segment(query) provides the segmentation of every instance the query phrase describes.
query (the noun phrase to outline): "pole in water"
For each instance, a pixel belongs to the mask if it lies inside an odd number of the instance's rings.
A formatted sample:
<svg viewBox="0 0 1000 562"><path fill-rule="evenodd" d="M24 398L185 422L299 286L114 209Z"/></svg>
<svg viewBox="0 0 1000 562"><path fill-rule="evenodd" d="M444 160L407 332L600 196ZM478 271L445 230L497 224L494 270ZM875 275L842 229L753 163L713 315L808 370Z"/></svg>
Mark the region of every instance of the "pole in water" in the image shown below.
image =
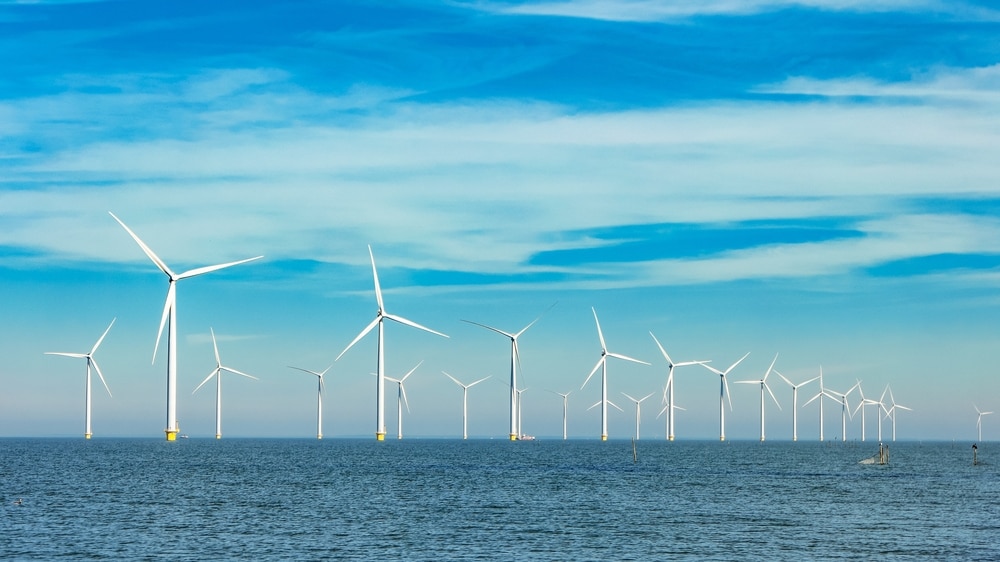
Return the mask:
<svg viewBox="0 0 1000 562"><path fill-rule="evenodd" d="M637 452L636 448L635 439L633 438L632 440L633 458L634 463L637 463Z"/></svg>
<svg viewBox="0 0 1000 562"><path fill-rule="evenodd" d="M977 455L978 450L977 446L978 445L974 443L972 446L973 456L973 464L974 466L978 464Z"/></svg>

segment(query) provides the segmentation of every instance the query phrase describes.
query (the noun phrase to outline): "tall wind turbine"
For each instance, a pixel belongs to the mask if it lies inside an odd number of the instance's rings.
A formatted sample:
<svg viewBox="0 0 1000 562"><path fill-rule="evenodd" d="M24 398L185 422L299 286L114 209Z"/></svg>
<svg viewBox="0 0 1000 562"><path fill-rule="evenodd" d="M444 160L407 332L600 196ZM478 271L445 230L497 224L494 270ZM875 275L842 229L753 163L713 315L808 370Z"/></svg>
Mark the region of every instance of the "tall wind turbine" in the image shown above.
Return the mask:
<svg viewBox="0 0 1000 562"><path fill-rule="evenodd" d="M192 395L213 377L217 377L216 381L217 385L216 408L216 439L221 439L221 377L222 372L225 371L255 380L259 380L255 377L229 367L222 365L214 332L215 331L210 328L215 356L217 364L210 374L193 390Z"/></svg>
<svg viewBox="0 0 1000 562"><path fill-rule="evenodd" d="M778 355L776 354L764 376L759 380L753 380L735 381L740 384L760 384L760 389L761 397L760 402L761 406L760 413L760 440L762 443L765 439L765 400L764 393L765 389L780 410L780 404L767 384L766 380L772 371Z"/></svg>
<svg viewBox="0 0 1000 562"><path fill-rule="evenodd" d="M461 382L451 375L446 372L443 372L446 376L458 385L463 388L463 439L467 439L467 401L468 389L490 378L490 376L485 377L467 385Z"/></svg>
<svg viewBox="0 0 1000 562"><path fill-rule="evenodd" d="M392 382L397 383L398 388L397 389L397 439L402 439L402 410L404 403L408 412L410 411L404 385L405 380L421 365L423 361L421 361L402 377L399 379L385 377L386 380Z"/></svg>
<svg viewBox="0 0 1000 562"><path fill-rule="evenodd" d="M512 441L518 439L520 435L517 420L517 374L520 364L519 359L518 338L540 319L540 315L524 327L519 331L514 333L507 332L491 326L468 320L463 321L492 331L502 335L510 339L511 345L510 370L510 377L509 386L511 390L510 399L510 428L509 439Z"/></svg>
<svg viewBox="0 0 1000 562"><path fill-rule="evenodd" d="M675 367L709 363L711 361L690 361L674 363L663 347L652 332L650 330L650 334L666 361L668 366L668 373L667 382L664 391L664 399L666 404L667 422L667 440L674 441L674 382L673 375Z"/></svg>
<svg viewBox="0 0 1000 562"><path fill-rule="evenodd" d="M820 381L820 389L819 393L808 400L804 405L805 406L819 398L819 438L820 442L824 441L824 415L823 402L822 398L826 397L839 403L840 401L837 397L831 394L825 387L823 383L823 373L822 366L820 366L819 383Z"/></svg>
<svg viewBox="0 0 1000 562"><path fill-rule="evenodd" d="M397 315L391 314L385 311L377 272L371 246L368 246L371 260L376 298L378 308L375 319L359 333L353 341L338 355L337 360L342 356L361 339L377 326L378 328L376 386L376 437L377 441L383 441L386 433L384 419L384 388L385 384L384 361L384 320L387 319L437 335L448 338L445 334L438 332Z"/></svg>
<svg viewBox="0 0 1000 562"><path fill-rule="evenodd" d="M896 403L891 389L887 384L887 389L890 396L890 400L892 404L887 413L887 417L891 417L892 425L892 441L895 442L896 438L896 410L897 408L908 411L912 411L912 409L910 408Z"/></svg>
<svg viewBox="0 0 1000 562"><path fill-rule="evenodd" d="M585 387L587 383L600 367L602 370L602 394L601 401L602 427L601 440L606 441L608 436L607 427L607 406L609 402L607 395L607 358L612 357L632 362L649 365L649 363L620 354L609 352L606 345L595 309L592 307L593 312L601 346L601 357L584 382L581 388Z"/></svg>
<svg viewBox="0 0 1000 562"><path fill-rule="evenodd" d="M866 398L863 392L860 379L858 380L856 386L860 395L860 401L858 407L854 410L853 415L856 415L860 409L862 423L861 440L863 443L866 439L866 424L865 407L872 405L881 407L881 402L870 398ZM881 412L879 412L879 442L881 442L881 425L880 421L881 417Z"/></svg>
<svg viewBox="0 0 1000 562"><path fill-rule="evenodd" d="M152 360L154 362L165 324L168 324L167 359L167 402L166 406L167 424L165 431L166 441L175 441L178 431L176 411L177 369L177 326L176 283L181 280L260 259L264 256L259 256L233 262L197 268L178 274L173 271L127 226L116 216L109 211L110 215L123 227L155 265L168 277L168 289Z"/></svg>
<svg viewBox="0 0 1000 562"><path fill-rule="evenodd" d="M571 392L570 390L566 393L561 393L550 391L562 397L563 401L563 416L562 423L563 431L563 439L566 440L568 435L567 430L567 423L568 401L568 397Z"/></svg>
<svg viewBox="0 0 1000 562"><path fill-rule="evenodd" d="M847 391L842 393L828 389L825 390L830 396L836 399L841 403L842 413L842 442L846 442L846 423L849 414L853 420L853 414L849 407L847 397L853 390L859 386L860 382L858 382Z"/></svg>
<svg viewBox="0 0 1000 562"><path fill-rule="evenodd" d="M639 441L640 417L640 412L641 402L642 402L654 394L651 393L643 397L644 398L637 399L626 393L623 392L621 393L635 403L636 409L636 424L635 439Z"/></svg>
<svg viewBox="0 0 1000 562"><path fill-rule="evenodd" d="M818 376L801 383L797 385L793 383L779 372L775 371L776 374L790 386L792 387L793 407L792 414L793 436L793 441L797 441L797 392L798 388L821 378Z"/></svg>
<svg viewBox="0 0 1000 562"><path fill-rule="evenodd" d="M85 439L91 439L92 435L91 420L92 416L91 399L92 394L91 389L91 366L93 366L110 397L111 392L93 355L115 322L116 317L97 341L89 353L49 352L45 354L65 356L76 358L85 358L87 362L87 367L85 397Z"/></svg>
<svg viewBox="0 0 1000 562"><path fill-rule="evenodd" d="M311 374L318 378L317 397L317 439L322 439L323 435L322 430L323 424L322 420L323 406L323 393L325 389L324 378L325 374L333 367L331 365L321 372L314 371L297 367L289 366L291 368Z"/></svg>
<svg viewBox="0 0 1000 562"><path fill-rule="evenodd" d="M723 372L707 364L702 364L702 366L719 375L720 375L720 441L725 441L725 423L724 408L725 400L728 398L731 410L732 408L731 397L729 393L727 380L726 377L728 373L746 358L750 354L748 352Z"/></svg>
<svg viewBox="0 0 1000 562"><path fill-rule="evenodd" d="M973 404L978 416L977 420L978 440L980 443L982 440L982 418L986 415L990 415L994 413L993 411L980 411L977 406Z"/></svg>
<svg viewBox="0 0 1000 562"><path fill-rule="evenodd" d="M529 388L525 387L527 388L520 389L516 391L517 400L516 404L517 418L517 424L518 440L524 439L528 436L523 432L522 423L522 395Z"/></svg>

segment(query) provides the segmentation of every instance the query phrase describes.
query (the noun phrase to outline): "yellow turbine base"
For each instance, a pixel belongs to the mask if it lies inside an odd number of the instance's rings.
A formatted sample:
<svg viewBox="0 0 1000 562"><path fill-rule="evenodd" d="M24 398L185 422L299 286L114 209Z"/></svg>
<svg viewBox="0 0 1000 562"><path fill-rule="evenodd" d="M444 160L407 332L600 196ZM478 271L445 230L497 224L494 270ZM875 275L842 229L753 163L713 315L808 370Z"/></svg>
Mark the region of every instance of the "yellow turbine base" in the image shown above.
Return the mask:
<svg viewBox="0 0 1000 562"><path fill-rule="evenodd" d="M376 436L377 441L384 441L385 437L385 433L377 433Z"/></svg>
<svg viewBox="0 0 1000 562"><path fill-rule="evenodd" d="M317 437L318 440L321 440L323 438L322 434L318 434Z"/></svg>
<svg viewBox="0 0 1000 562"><path fill-rule="evenodd" d="M167 429L166 431L165 429L166 439L168 441L176 441L178 432L175 430L171 430Z"/></svg>
<svg viewBox="0 0 1000 562"><path fill-rule="evenodd" d="M90 438L91 440L92 435L91 433L85 433L85 439L89 440Z"/></svg>
<svg viewBox="0 0 1000 562"><path fill-rule="evenodd" d="M221 434L216 434L215 437L217 440L221 439Z"/></svg>
<svg viewBox="0 0 1000 562"><path fill-rule="evenodd" d="M510 434L509 437L510 441L517 441L518 439L516 434Z"/></svg>
<svg viewBox="0 0 1000 562"><path fill-rule="evenodd" d="M669 441L673 441L674 440L674 436L672 435L670 436L669 437Z"/></svg>
<svg viewBox="0 0 1000 562"><path fill-rule="evenodd" d="M607 441L607 435L602 435L601 438L602 441Z"/></svg>

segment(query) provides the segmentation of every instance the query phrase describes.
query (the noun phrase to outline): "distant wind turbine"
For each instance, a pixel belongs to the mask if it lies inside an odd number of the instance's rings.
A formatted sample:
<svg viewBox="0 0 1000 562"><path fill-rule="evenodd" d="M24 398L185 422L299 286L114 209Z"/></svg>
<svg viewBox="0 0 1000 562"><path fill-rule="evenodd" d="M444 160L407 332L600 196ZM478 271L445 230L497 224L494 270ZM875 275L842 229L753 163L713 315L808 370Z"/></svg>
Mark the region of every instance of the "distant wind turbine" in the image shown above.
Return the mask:
<svg viewBox="0 0 1000 562"><path fill-rule="evenodd" d="M93 366L110 397L111 392L95 359L94 354L113 325L116 319L115 317L111 322L107 328L94 345L89 353L47 352L44 354L64 356L75 358L85 358L87 363L87 368L85 392L85 439L91 439L92 435L91 421L92 417L91 399L92 395L91 388L91 366Z"/></svg>
<svg viewBox="0 0 1000 562"><path fill-rule="evenodd" d="M664 388L664 400L666 404L667 422L667 439L673 441L675 437L674 430L674 380L673 375L676 367L709 363L711 361L690 361L674 363L654 334L650 330L650 334L667 363L668 367L668 373L666 386Z"/></svg>
<svg viewBox="0 0 1000 562"><path fill-rule="evenodd" d="M739 384L759 384L761 397L760 402L760 442L765 441L765 398L764 394L765 388L780 411L780 404L767 384L766 380L772 371L778 355L777 353L761 380L753 380L735 381Z"/></svg>
<svg viewBox="0 0 1000 562"><path fill-rule="evenodd" d="M792 411L793 441L797 441L797 394L798 388L819 379L819 376L810 379L797 385L793 383L779 372L775 371L776 374L790 386L792 387L793 408Z"/></svg>
<svg viewBox="0 0 1000 562"><path fill-rule="evenodd" d="M314 371L297 367L289 366L291 368L311 374L318 378L317 397L317 439L322 439L323 435L322 429L323 425L323 420L322 416L323 412L323 394L325 389L324 376L332 367L331 365L321 372Z"/></svg>
<svg viewBox="0 0 1000 562"><path fill-rule="evenodd" d="M750 354L748 352L723 372L707 364L702 364L702 366L720 376L720 441L725 441L725 421L724 408L725 400L729 399L730 408L732 411L732 406L731 397L729 393L726 376L740 363Z"/></svg>
<svg viewBox="0 0 1000 562"><path fill-rule="evenodd" d="M463 388L463 439L467 439L467 401L468 389L490 378L490 376L485 377L467 385L461 382L447 372L443 372L446 376L458 385Z"/></svg>
<svg viewBox="0 0 1000 562"><path fill-rule="evenodd" d="M221 429L221 376L223 371L225 371L255 380L260 380L255 377L229 367L222 365L214 332L215 331L210 328L215 356L217 364L215 368L194 390L192 394L196 392L213 377L216 377L217 386L216 407L216 439L221 439L222 434Z"/></svg>
<svg viewBox="0 0 1000 562"><path fill-rule="evenodd" d="M566 393L561 393L550 391L562 397L563 407L563 417L562 421L563 435L563 439L566 440L568 435L567 430L568 397L571 392L570 390Z"/></svg>
<svg viewBox="0 0 1000 562"><path fill-rule="evenodd" d="M592 307L593 312L601 346L601 357L595 366L585 380L581 388L585 387L587 383L600 367L602 371L602 396L601 401L602 427L601 440L606 441L608 436L607 425L607 406L609 402L607 395L607 358L612 357L632 362L649 365L649 363L620 354L609 352L606 345L595 309Z"/></svg>
<svg viewBox="0 0 1000 562"><path fill-rule="evenodd" d="M376 298L378 308L375 319L366 327L355 338L340 354L335 361L341 357L361 339L377 326L378 330L377 351L376 390L376 437L377 441L383 441L386 433L384 418L384 390L385 382L384 359L384 320L387 319L437 335L448 338L445 334L438 332L397 315L391 314L385 311L381 290L371 246L368 246L371 260Z"/></svg>
<svg viewBox="0 0 1000 562"><path fill-rule="evenodd" d="M861 440L863 443L866 439L866 424L865 407L872 405L881 407L881 403L873 399L865 397L860 379L858 380L856 386L859 392L860 397L860 401L858 405L854 410L853 415L856 415L860 409L862 423ZM881 425L880 420L881 416L881 412L879 412L879 442L881 442Z"/></svg>
<svg viewBox="0 0 1000 562"><path fill-rule="evenodd" d="M233 262L197 268L178 274L173 271L127 226L119 218L109 211L110 215L123 227L149 258L168 278L168 289L153 355L154 362L165 324L168 324L167 355L167 396L166 405L167 425L165 431L166 441L175 441L178 431L176 412L177 370L177 324L176 283L181 280L260 259L264 256L259 256Z"/></svg>
<svg viewBox="0 0 1000 562"><path fill-rule="evenodd" d="M822 398L828 398L837 402L840 403L840 400L826 389L823 383L823 370L821 365L820 368L819 380L820 384L820 391L814 396L807 401L804 405L805 406L819 398L819 438L820 442L824 441L824 415L823 402Z"/></svg>
<svg viewBox="0 0 1000 562"><path fill-rule="evenodd" d="M399 379L385 377L386 380L392 382L397 383L398 387L397 392L397 439L402 439L402 410L404 403L408 412L410 411L404 385L405 380L421 365L423 361L421 361L402 377Z"/></svg>
<svg viewBox="0 0 1000 562"><path fill-rule="evenodd" d="M524 388L516 391L516 395L517 399L516 403L518 440L524 439L528 437L523 431L522 420L522 395L529 388Z"/></svg>
<svg viewBox="0 0 1000 562"><path fill-rule="evenodd" d="M977 406L973 404L976 411L978 415L977 421L978 439L979 442L982 442L982 418L986 415L990 415L994 413L993 411L980 411Z"/></svg>
<svg viewBox="0 0 1000 562"><path fill-rule="evenodd" d="M846 427L847 419L849 414L853 420L853 414L849 408L848 397L860 384L860 382L858 382L847 391L842 393L828 389L825 390L833 397L840 401L842 409L842 442L846 442Z"/></svg>
<svg viewBox="0 0 1000 562"><path fill-rule="evenodd" d="M898 404L895 401L891 388L887 385L887 389L890 396L890 401L892 402L892 406L888 410L886 415L891 418L892 426L892 441L895 442L896 438L896 409L908 411L912 411L911 408Z"/></svg>
<svg viewBox="0 0 1000 562"><path fill-rule="evenodd" d="M643 397L644 398L637 399L626 393L622 392L622 394L631 400L635 404L636 408L635 437L636 440L639 440L640 419L641 417L640 413L641 403L653 395L653 393L651 393Z"/></svg>

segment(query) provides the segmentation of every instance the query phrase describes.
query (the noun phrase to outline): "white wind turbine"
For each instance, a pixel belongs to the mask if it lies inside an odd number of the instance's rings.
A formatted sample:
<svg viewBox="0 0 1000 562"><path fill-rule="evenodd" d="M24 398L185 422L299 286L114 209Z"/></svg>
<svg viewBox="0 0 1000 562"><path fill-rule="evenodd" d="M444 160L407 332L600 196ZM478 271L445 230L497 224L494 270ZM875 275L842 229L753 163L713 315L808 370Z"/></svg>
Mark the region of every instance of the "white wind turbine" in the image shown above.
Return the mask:
<svg viewBox="0 0 1000 562"><path fill-rule="evenodd" d="M467 403L468 389L490 378L490 376L485 377L467 385L461 382L451 375L446 372L442 371L446 376L458 385L463 388L463 439L467 439Z"/></svg>
<svg viewBox="0 0 1000 562"><path fill-rule="evenodd" d="M890 396L890 401L892 402L892 406L887 411L886 416L891 418L892 424L892 441L895 442L896 438L896 408L908 411L912 411L912 409L906 406L900 405L895 402L893 394L890 387L887 384L887 389Z"/></svg>
<svg viewBox="0 0 1000 562"><path fill-rule="evenodd" d="M654 394L651 393L643 397L644 398L637 399L626 393L623 392L621 393L635 403L636 409L636 424L635 439L639 441L640 418L640 414L641 402L642 402Z"/></svg>
<svg viewBox="0 0 1000 562"><path fill-rule="evenodd" d="M510 399L510 428L509 439L513 441L519 438L520 434L517 419L517 373L520 367L518 343L518 338L540 319L541 315L515 333L510 333L488 325L468 320L463 321L492 331L502 335L510 339L511 345L510 370L510 377L509 386L511 390Z"/></svg>
<svg viewBox="0 0 1000 562"><path fill-rule="evenodd" d="M793 383L779 372L774 372L792 388L793 406L792 414L793 436L792 440L797 442L797 394L798 388L821 378L818 376L801 383L797 385Z"/></svg>
<svg viewBox="0 0 1000 562"><path fill-rule="evenodd" d="M731 410L732 408L731 396L729 394L728 385L726 377L728 373L747 357L749 352L724 371L721 371L707 364L702 364L702 366L719 375L720 375L720 441L725 441L725 423L724 408L725 400L728 398Z"/></svg>
<svg viewBox="0 0 1000 562"><path fill-rule="evenodd" d="M91 399L92 395L91 388L91 365L94 369L111 397L111 392L93 355L115 322L115 318L94 345L89 353L51 352L47 352L44 354L63 356L77 358L85 358L87 362L87 369L85 395L85 439L91 439L92 435L91 420L92 416Z"/></svg>
<svg viewBox="0 0 1000 562"><path fill-rule="evenodd" d="M824 419L823 398L825 397L840 403L840 400L826 389L823 383L823 371L821 365L819 374L820 388L819 393L808 400L804 405L805 406L819 398L819 440L824 442Z"/></svg>
<svg viewBox="0 0 1000 562"><path fill-rule="evenodd" d="M563 439L566 440L568 435L567 430L567 423L568 401L568 397L571 392L570 390L566 393L561 393L550 391L562 397L563 407L563 417L562 421L563 433Z"/></svg>
<svg viewBox="0 0 1000 562"><path fill-rule="evenodd" d="M776 354L764 376L759 380L753 380L735 381L739 384L759 384L761 397L760 400L761 407L760 412L760 442L765 441L765 398L764 393L765 389L780 410L780 404L765 381L772 371L778 355Z"/></svg>
<svg viewBox="0 0 1000 562"><path fill-rule="evenodd" d="M860 398L859 404L852 414L856 415L860 409L862 422L861 441L865 443L866 437L866 415L865 417L866 406L874 405L880 407L882 406L881 402L870 398L866 398L863 392L860 379L858 380L856 386L859 392ZM879 424L879 442L881 442L881 411L878 412Z"/></svg>
<svg viewBox="0 0 1000 562"><path fill-rule="evenodd" d="M399 379L385 377L386 380L398 384L397 393L397 439L402 439L402 413L403 405L405 404L407 412L410 412L408 401L405 391L404 383L407 378L421 365L423 361L421 361L402 377Z"/></svg>
<svg viewBox="0 0 1000 562"><path fill-rule="evenodd" d="M297 367L289 366L291 368L311 374L318 378L317 397L317 439L322 439L323 435L322 431L323 423L322 419L323 409L323 403L322 399L325 388L324 377L327 372L333 367L331 365L321 372L314 371Z"/></svg>
<svg viewBox="0 0 1000 562"><path fill-rule="evenodd" d="M986 415L990 415L994 413L993 411L980 411L977 406L973 404L976 411L978 415L977 421L978 439L979 442L982 442L982 418Z"/></svg>
<svg viewBox="0 0 1000 562"><path fill-rule="evenodd" d="M847 391L842 393L828 389L826 389L826 392L841 403L842 411L842 442L846 442L846 427L847 419L849 414L853 420L853 415L850 410L847 397L854 389L858 387L860 383L857 383Z"/></svg>
<svg viewBox="0 0 1000 562"><path fill-rule="evenodd" d="M516 391L517 403L516 401L517 424L517 430L518 440L528 437L524 434L522 426L522 395L529 388L524 388Z"/></svg>
<svg viewBox="0 0 1000 562"><path fill-rule="evenodd" d="M602 417L602 427L601 440L606 441L608 436L607 427L607 405L610 403L607 396L607 358L612 357L632 362L649 365L649 363L620 354L609 352L606 345L595 309L592 307L593 312L601 346L601 357L584 382L581 388L585 387L587 383L598 369L602 368L602 396L600 401Z"/></svg>
<svg viewBox="0 0 1000 562"><path fill-rule="evenodd" d="M168 289L152 360L154 362L165 324L168 324L167 359L167 398L166 403L167 426L165 430L166 440L175 441L178 431L176 411L177 371L177 326L176 285L177 281L260 259L264 256L259 256L233 262L197 268L177 274L172 270L127 226L116 216L109 211L110 215L118 222L133 239L150 259L168 278Z"/></svg>
<svg viewBox="0 0 1000 562"><path fill-rule="evenodd" d="M225 371L255 380L260 380L255 377L229 367L222 365L214 332L215 331L210 328L215 356L217 364L210 374L193 390L192 395L213 377L217 377L216 416L216 439L221 439L221 379L222 372Z"/></svg>
<svg viewBox="0 0 1000 562"><path fill-rule="evenodd" d="M391 314L385 311L373 253L370 244L368 247L371 259L375 291L378 308L375 319L359 333L353 341L338 355L337 360L341 357L361 339L377 326L378 328L376 386L376 440L383 441L386 433L384 419L384 388L385 384L384 363L384 320L387 319L447 338L445 334L438 332L397 315Z"/></svg>
<svg viewBox="0 0 1000 562"><path fill-rule="evenodd" d="M690 361L674 363L663 347L652 332L650 331L651 336L667 362L668 368L668 373L667 382L664 391L664 400L666 404L667 422L667 439L673 441L675 436L674 431L674 381L673 374L676 367L709 363L711 361Z"/></svg>

